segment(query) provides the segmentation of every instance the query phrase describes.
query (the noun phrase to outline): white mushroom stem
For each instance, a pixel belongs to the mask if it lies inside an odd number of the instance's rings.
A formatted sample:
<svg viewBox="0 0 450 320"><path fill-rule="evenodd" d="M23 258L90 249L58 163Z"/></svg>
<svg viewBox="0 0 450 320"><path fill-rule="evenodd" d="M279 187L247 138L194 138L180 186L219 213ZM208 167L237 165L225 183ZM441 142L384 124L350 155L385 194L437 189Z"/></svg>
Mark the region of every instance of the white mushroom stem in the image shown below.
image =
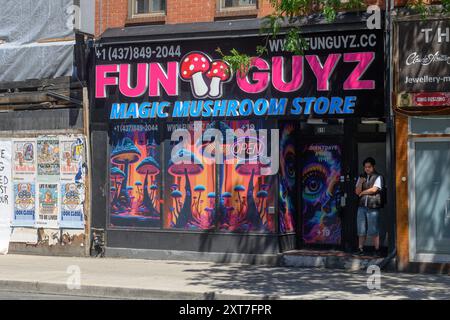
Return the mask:
<svg viewBox="0 0 450 320"><path fill-rule="evenodd" d="M211 83L210 86L209 96L212 98L219 97L220 95L220 91L221 79L218 77L212 77Z"/></svg>
<svg viewBox="0 0 450 320"><path fill-rule="evenodd" d="M208 88L203 78L202 73L203 72L198 72L192 75L192 83L195 95L199 97L205 96L208 92Z"/></svg>

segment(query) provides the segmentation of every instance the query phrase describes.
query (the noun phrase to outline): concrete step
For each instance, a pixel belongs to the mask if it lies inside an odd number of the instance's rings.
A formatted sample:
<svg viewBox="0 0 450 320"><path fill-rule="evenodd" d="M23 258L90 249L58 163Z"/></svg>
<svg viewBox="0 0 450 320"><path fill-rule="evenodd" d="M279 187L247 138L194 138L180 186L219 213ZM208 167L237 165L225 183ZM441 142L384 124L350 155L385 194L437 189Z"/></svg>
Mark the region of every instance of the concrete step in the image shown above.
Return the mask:
<svg viewBox="0 0 450 320"><path fill-rule="evenodd" d="M280 260L281 266L290 267L319 268L344 269L352 271L361 270L366 270L371 265L377 265L381 263L384 258L376 258L369 256L354 256L351 254L340 251L336 251L332 250L328 251L304 250L291 250L283 253Z"/></svg>

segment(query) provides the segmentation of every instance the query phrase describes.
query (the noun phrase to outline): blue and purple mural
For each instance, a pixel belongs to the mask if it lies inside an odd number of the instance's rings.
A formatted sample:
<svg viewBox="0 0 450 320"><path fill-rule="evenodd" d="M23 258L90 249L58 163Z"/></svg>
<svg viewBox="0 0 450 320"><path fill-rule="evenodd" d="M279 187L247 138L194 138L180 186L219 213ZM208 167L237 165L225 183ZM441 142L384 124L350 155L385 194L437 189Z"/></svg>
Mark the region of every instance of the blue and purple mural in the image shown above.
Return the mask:
<svg viewBox="0 0 450 320"><path fill-rule="evenodd" d="M295 142L295 122L280 122L280 154L279 189L279 232L284 233L295 232L294 215L296 212L296 166L297 164Z"/></svg>
<svg viewBox="0 0 450 320"><path fill-rule="evenodd" d="M340 244L341 238L341 221L339 214L341 191L339 183L341 174L341 147L336 144L309 144L302 147L302 173L301 177L302 183L302 203L303 239L305 243L316 244Z"/></svg>
<svg viewBox="0 0 450 320"><path fill-rule="evenodd" d="M160 169L158 129L157 125L139 124L113 126L110 132L111 145L110 162L110 225L114 227L160 227L160 203L159 199Z"/></svg>

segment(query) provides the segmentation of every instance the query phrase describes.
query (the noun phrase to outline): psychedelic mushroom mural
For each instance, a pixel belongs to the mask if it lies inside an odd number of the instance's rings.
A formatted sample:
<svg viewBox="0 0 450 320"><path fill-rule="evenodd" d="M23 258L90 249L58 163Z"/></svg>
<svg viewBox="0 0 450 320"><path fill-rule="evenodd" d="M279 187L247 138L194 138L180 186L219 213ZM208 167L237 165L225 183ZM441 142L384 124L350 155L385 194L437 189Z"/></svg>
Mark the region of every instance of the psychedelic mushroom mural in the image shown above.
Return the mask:
<svg viewBox="0 0 450 320"><path fill-rule="evenodd" d="M156 184L152 184L150 187L150 197L152 200L152 202L155 208L156 208L157 202L157 197L156 192L157 194L158 186Z"/></svg>
<svg viewBox="0 0 450 320"><path fill-rule="evenodd" d="M138 194L138 201L141 201L142 199L142 191L141 186L142 188L142 182L138 181L136 181L135 184Z"/></svg>
<svg viewBox="0 0 450 320"><path fill-rule="evenodd" d="M209 219L209 223L211 227L215 227L215 225L213 224L215 216L215 200L216 194L213 192L209 192L207 195L208 200L208 204L206 208L205 207L205 212L207 215Z"/></svg>
<svg viewBox="0 0 450 320"><path fill-rule="evenodd" d="M116 190L116 187L110 187L110 199L114 199L116 192L117 188Z"/></svg>
<svg viewBox="0 0 450 320"><path fill-rule="evenodd" d="M178 218L180 213L180 199L183 195L181 191L177 190L175 190L171 192L171 196L174 200L175 203L174 212L177 215L174 217Z"/></svg>
<svg viewBox="0 0 450 320"><path fill-rule="evenodd" d="M129 169L130 165L138 161L141 155L140 151L133 142L130 138L126 137L116 145L111 154L111 161L114 165L119 166L123 166L124 170L124 178L119 193L117 201L117 207L119 212L122 212L131 207L131 200L127 190L128 184L127 186L129 175Z"/></svg>
<svg viewBox="0 0 450 320"><path fill-rule="evenodd" d="M238 193L238 212L240 212L244 205L240 194L241 192L245 192L246 189L245 188L243 185L236 185L233 190Z"/></svg>
<svg viewBox="0 0 450 320"><path fill-rule="evenodd" d="M148 187L148 183L149 185L148 178L150 174L152 183L154 179L154 176L160 173L159 165L156 161L152 156L148 156L148 157L141 161L136 168L136 172L145 176L143 188L143 199L141 205L140 203L140 208L144 213L148 215L159 216L159 212L156 209L154 205L154 197L149 194Z"/></svg>
<svg viewBox="0 0 450 320"><path fill-rule="evenodd" d="M155 142L155 136L158 136L154 127L138 125L133 125L128 127L118 127L114 126L110 128L110 139L111 143L110 162L111 166L110 175L111 186L115 186L116 190L110 203L109 222L111 227L157 228L161 226L160 206L155 197L159 196L156 189L153 193L149 187L152 185L159 185L160 166L159 161L158 146Z"/></svg>
<svg viewBox="0 0 450 320"><path fill-rule="evenodd" d="M168 165L168 171L170 175L177 177L184 176L185 180L185 193L184 202L182 207L179 212L178 216L174 225L175 228L188 228L193 221L193 217L191 209L192 205L192 192L189 177L200 174L204 169L203 165L201 164L199 159L192 153L186 149L182 149L178 151L178 155L179 159L170 159Z"/></svg>
<svg viewBox="0 0 450 320"><path fill-rule="evenodd" d="M223 202L224 214L223 224L227 225L228 226L232 225L230 222L231 219L232 221L233 212L235 209L232 205L232 201L231 203L232 198L232 194L229 192L224 192L221 197L223 201L220 202Z"/></svg>
<svg viewBox="0 0 450 320"><path fill-rule="evenodd" d="M246 214L247 220L251 225L251 228L255 230L261 230L267 227L264 223L260 214L254 198L254 176L261 176L262 174L261 169L269 166L271 164L263 164L258 161L247 162L244 160L240 160L237 164L235 170L240 175L250 176L250 177L247 189L247 203L246 201L247 210Z"/></svg>
<svg viewBox="0 0 450 320"><path fill-rule="evenodd" d="M257 203L258 211L259 215L261 216L266 213L265 211L264 202L265 200L268 196L268 192L264 190L260 190L262 191L258 191L256 196L258 199L258 205Z"/></svg>
<svg viewBox="0 0 450 320"><path fill-rule="evenodd" d="M198 195L193 197L194 201L192 207L193 215L193 219L192 224L200 229L204 230L212 228L212 218L211 214L213 209L207 207L203 209L203 201L201 198L202 193L206 190L206 187L202 185L198 185L194 187L194 190Z"/></svg>
<svg viewBox="0 0 450 320"><path fill-rule="evenodd" d="M197 197L197 201L193 204L193 208L195 209L197 214L200 214L202 209L200 206L201 197L202 193L206 190L206 187L202 185L198 185L194 187L194 191L198 194Z"/></svg>
<svg viewBox="0 0 450 320"><path fill-rule="evenodd" d="M110 200L113 205L117 205L116 204L118 198L118 194L119 188L121 184L125 177L125 173L117 167L112 167L110 171L110 178L113 185L110 190L113 191L111 195L111 199Z"/></svg>

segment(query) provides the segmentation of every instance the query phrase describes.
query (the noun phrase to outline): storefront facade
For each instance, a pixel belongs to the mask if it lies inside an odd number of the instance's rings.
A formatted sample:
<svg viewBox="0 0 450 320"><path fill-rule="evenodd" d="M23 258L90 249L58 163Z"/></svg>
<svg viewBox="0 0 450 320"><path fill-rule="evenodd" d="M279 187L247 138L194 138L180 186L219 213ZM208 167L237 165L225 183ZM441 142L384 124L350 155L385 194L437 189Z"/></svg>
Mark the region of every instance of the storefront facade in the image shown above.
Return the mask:
<svg viewBox="0 0 450 320"><path fill-rule="evenodd" d="M397 194L398 266L400 270L448 272L450 258L450 185L448 181L450 173L448 164L450 160L450 59L447 54L450 46L450 19L435 18L428 21L399 17L395 24L396 43L395 92L394 110L396 114L396 151L397 159L396 176Z"/></svg>
<svg viewBox="0 0 450 320"><path fill-rule="evenodd" d="M356 242L356 201L353 190L364 157L373 156L377 160L380 173L385 174L391 160L387 144L390 132L386 124L384 39L382 30L367 30L361 21L305 28L305 38L310 48L301 56L284 51L281 38L268 40L268 53L252 59L248 74L235 73L222 59L216 48L226 53L233 49L253 55L257 46L265 43L266 38L259 36L259 19L204 24L198 33L192 25L141 27L108 30L95 45L91 77L91 134L93 170L93 205L92 227L105 230L107 253L125 255L131 250L169 250L253 254L273 254L297 248L329 248L352 251ZM382 239L388 243L386 227Z"/></svg>

